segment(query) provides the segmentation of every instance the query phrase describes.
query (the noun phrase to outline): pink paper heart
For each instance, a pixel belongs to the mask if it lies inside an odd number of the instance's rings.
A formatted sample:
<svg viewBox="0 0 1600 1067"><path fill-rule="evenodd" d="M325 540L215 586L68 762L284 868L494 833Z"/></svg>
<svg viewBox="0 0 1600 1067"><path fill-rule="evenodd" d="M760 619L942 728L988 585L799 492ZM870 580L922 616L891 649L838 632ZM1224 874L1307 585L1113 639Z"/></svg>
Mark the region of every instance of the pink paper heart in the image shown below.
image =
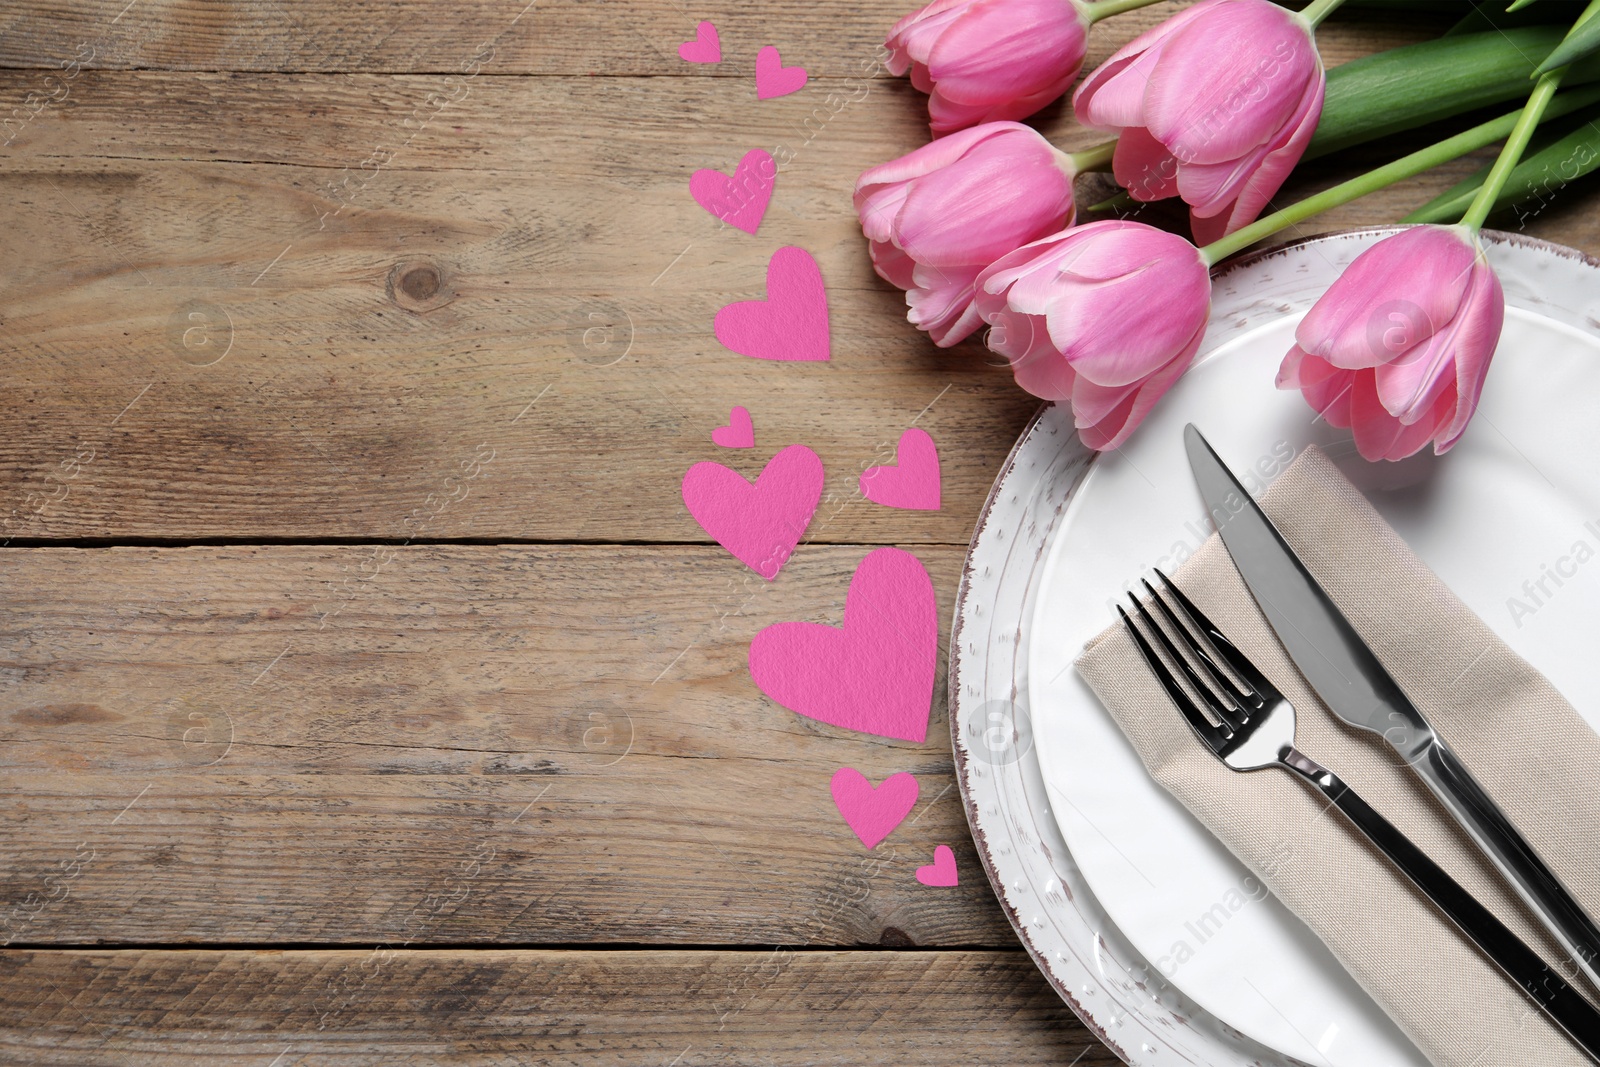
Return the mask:
<svg viewBox="0 0 1600 1067"><path fill-rule="evenodd" d="M804 87L808 79L805 69L798 66L786 68L782 66L779 50L774 46L768 45L759 50L756 62L756 83L758 99L764 100L788 95Z"/></svg>
<svg viewBox="0 0 1600 1067"><path fill-rule="evenodd" d="M742 406L735 406L730 410L729 423L713 430L712 437L714 443L725 448L741 449L754 447L755 442L752 418L747 409Z"/></svg>
<svg viewBox="0 0 1600 1067"><path fill-rule="evenodd" d="M714 540L769 581L773 579L799 542L818 505L824 482L824 468L817 454L803 445L792 445L775 454L753 484L731 468L712 462L697 463L686 472L682 485L682 498L691 515Z"/></svg>
<svg viewBox="0 0 1600 1067"><path fill-rule="evenodd" d="M936 447L930 435L915 426L904 431L897 444L897 464L869 467L859 478L860 490L867 499L882 505L900 509L937 511L940 506L940 466Z"/></svg>
<svg viewBox="0 0 1600 1067"><path fill-rule="evenodd" d="M874 848L900 824L916 804L920 787L913 775L907 772L895 773L875 789L862 773L847 766L838 770L831 779L831 790L836 806L852 830L868 849Z"/></svg>
<svg viewBox="0 0 1600 1067"><path fill-rule="evenodd" d="M678 50L681 59L690 63L711 64L719 63L722 57L718 32L714 24L709 21L698 22L696 39L681 43Z"/></svg>
<svg viewBox="0 0 1600 1067"><path fill-rule="evenodd" d="M916 873L917 880L924 885L935 887L953 887L958 885L959 879L953 851L947 846L940 845L935 848L934 861L931 865L920 866Z"/></svg>
<svg viewBox="0 0 1600 1067"><path fill-rule="evenodd" d="M690 192L695 201L713 216L748 233L755 234L759 228L772 196L777 170L773 156L761 149L752 149L740 160L732 177L714 169L698 169L690 178Z"/></svg>
<svg viewBox="0 0 1600 1067"><path fill-rule="evenodd" d="M714 332L719 341L731 350L753 358L783 361L827 361L830 357L828 303L821 272L813 257L800 247L786 246L773 253L767 268L767 299L735 302L721 308L714 318Z"/></svg>
<svg viewBox="0 0 1600 1067"><path fill-rule="evenodd" d="M756 685L771 699L796 713L839 727L879 736L921 742L926 739L938 654L939 625L936 597L927 571L914 555L898 548L882 547L870 552L856 568L846 596L842 628L807 622L783 622L768 626L755 636L749 650L749 670Z"/></svg>

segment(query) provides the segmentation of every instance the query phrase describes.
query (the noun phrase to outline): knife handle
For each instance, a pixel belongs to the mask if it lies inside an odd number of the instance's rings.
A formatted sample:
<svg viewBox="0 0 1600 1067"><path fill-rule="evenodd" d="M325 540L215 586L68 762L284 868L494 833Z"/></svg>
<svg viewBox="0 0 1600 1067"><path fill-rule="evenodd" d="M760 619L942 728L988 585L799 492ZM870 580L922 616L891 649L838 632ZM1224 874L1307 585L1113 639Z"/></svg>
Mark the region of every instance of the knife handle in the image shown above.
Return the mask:
<svg viewBox="0 0 1600 1067"><path fill-rule="evenodd" d="M1441 739L1433 738L1411 765L1535 914L1571 955L1573 961L1595 982L1600 985L1600 930L1452 751Z"/></svg>
<svg viewBox="0 0 1600 1067"><path fill-rule="evenodd" d="M1600 1012L1566 982L1563 977L1394 826L1334 774L1292 749L1283 763L1318 789L1499 968L1595 1061L1600 1064Z"/></svg>

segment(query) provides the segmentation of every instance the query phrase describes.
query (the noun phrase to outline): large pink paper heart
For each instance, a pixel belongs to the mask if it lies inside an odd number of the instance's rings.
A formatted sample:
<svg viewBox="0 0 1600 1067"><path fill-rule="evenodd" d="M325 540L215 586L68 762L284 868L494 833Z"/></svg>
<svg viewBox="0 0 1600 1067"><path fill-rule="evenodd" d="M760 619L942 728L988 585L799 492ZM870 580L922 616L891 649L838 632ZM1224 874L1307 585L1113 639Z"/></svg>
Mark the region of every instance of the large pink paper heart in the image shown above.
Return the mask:
<svg viewBox="0 0 1600 1067"><path fill-rule="evenodd" d="M830 357L829 323L827 297L819 267L811 255L802 248L787 245L772 254L767 268L767 299L735 302L721 308L714 318L714 332L719 341L731 350L753 358L783 361L827 361Z"/></svg>
<svg viewBox="0 0 1600 1067"><path fill-rule="evenodd" d="M917 880L924 885L935 887L952 887L958 885L959 879L953 852L948 846L940 845L935 848L934 864L920 866L916 873Z"/></svg>
<svg viewBox="0 0 1600 1067"><path fill-rule="evenodd" d="M937 511L940 506L940 470L937 450L931 436L921 429L913 427L904 431L897 444L897 464L870 467L860 475L859 484L864 497L876 503L899 509Z"/></svg>
<svg viewBox="0 0 1600 1067"><path fill-rule="evenodd" d="M927 571L915 556L899 548L883 547L870 552L855 569L845 601L842 628L807 622L782 622L767 627L755 636L749 650L749 671L758 688L779 704L807 717L839 727L884 737L920 742L926 737L938 656L939 625L936 598Z"/></svg>
<svg viewBox="0 0 1600 1067"><path fill-rule="evenodd" d="M808 79L807 72L801 66L783 68L779 51L775 46L766 46L758 51L755 76L758 99L764 100L788 95L804 87Z"/></svg>
<svg viewBox="0 0 1600 1067"><path fill-rule="evenodd" d="M753 484L731 468L712 462L697 463L686 472L682 485L682 498L691 515L714 540L769 581L774 578L795 548L817 508L824 482L824 468L817 454L803 445L792 445L775 454Z"/></svg>
<svg viewBox="0 0 1600 1067"><path fill-rule="evenodd" d="M696 202L715 217L735 227L752 234L757 232L769 204L774 188L777 170L773 157L763 149L753 149L745 154L737 166L732 177L713 169L698 169L690 178L690 192Z"/></svg>
<svg viewBox="0 0 1600 1067"><path fill-rule="evenodd" d="M678 50L681 59L690 63L707 64L715 64L720 62L722 58L718 31L711 21L700 21L697 27L697 35L695 40L681 43Z"/></svg>
<svg viewBox="0 0 1600 1067"><path fill-rule="evenodd" d="M831 779L831 792L838 809L851 829L868 849L874 848L900 824L916 804L920 787L914 776L907 772L895 773L875 789L862 773L847 766L838 770Z"/></svg>
<svg viewBox="0 0 1600 1067"><path fill-rule="evenodd" d="M714 429L712 433L713 442L722 447L736 449L752 448L755 444L753 422L747 409L742 406L735 406L730 411L728 424Z"/></svg>

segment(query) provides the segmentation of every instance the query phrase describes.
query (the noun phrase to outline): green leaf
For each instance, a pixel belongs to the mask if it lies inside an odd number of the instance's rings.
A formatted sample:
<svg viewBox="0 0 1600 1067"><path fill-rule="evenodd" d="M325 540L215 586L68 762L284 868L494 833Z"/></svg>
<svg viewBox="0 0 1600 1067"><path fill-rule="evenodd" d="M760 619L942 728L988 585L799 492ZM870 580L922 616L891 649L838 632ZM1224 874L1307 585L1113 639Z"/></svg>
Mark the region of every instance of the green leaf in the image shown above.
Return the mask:
<svg viewBox="0 0 1600 1067"><path fill-rule="evenodd" d="M1324 110L1305 157L1311 159L1342 150L1353 145L1436 122L1469 111L1526 98L1536 57L1548 55L1564 36L1559 26L1531 26L1514 29L1442 38L1369 55L1328 70ZM1570 70L1563 84L1570 86L1600 78L1600 64L1587 60Z"/></svg>
<svg viewBox="0 0 1600 1067"><path fill-rule="evenodd" d="M1445 36L1509 29L1538 24L1559 23L1570 26L1584 8L1580 0L1559 0L1540 4L1536 7L1514 7L1502 13L1490 5L1475 8L1445 32Z"/></svg>
<svg viewBox="0 0 1600 1067"><path fill-rule="evenodd" d="M1577 22L1564 39L1544 60L1535 71L1536 75L1570 64L1593 54L1600 49L1600 19L1588 15Z"/></svg>
<svg viewBox="0 0 1600 1067"><path fill-rule="evenodd" d="M1544 146L1526 157L1514 168L1492 210L1497 211L1537 200L1538 209L1522 217L1529 217L1541 210L1548 199L1567 185L1600 167L1600 124L1592 113L1590 118L1564 136L1543 138ZM1402 219L1402 223L1453 223L1459 219L1488 175L1490 167L1484 168Z"/></svg>

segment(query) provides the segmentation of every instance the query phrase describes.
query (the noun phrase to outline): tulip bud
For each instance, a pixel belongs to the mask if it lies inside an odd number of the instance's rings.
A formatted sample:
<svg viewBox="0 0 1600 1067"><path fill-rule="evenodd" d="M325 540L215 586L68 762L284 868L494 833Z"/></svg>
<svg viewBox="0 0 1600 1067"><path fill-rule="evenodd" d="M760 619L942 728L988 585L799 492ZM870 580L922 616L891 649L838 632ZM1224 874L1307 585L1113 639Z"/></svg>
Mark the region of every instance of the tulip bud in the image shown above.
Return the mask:
<svg viewBox="0 0 1600 1067"><path fill-rule="evenodd" d="M989 123L936 140L896 160L863 172L856 186L854 200L877 274L907 292L908 320L929 333L940 348L955 345L982 325L972 305L973 283L981 269L1024 244L1071 224L1074 214L1071 159L1030 128L1014 122Z"/></svg>
<svg viewBox="0 0 1600 1067"><path fill-rule="evenodd" d="M1436 455L1448 451L1460 437L1475 410L1502 328L1505 310L1504 293L1474 231L1461 227L1417 226L1385 239L1363 252L1317 302L1296 329L1296 346L1289 351L1278 374L1279 389L1300 389L1307 402L1332 426L1351 429L1359 453L1368 460L1402 460L1432 441Z"/></svg>
<svg viewBox="0 0 1600 1067"><path fill-rule="evenodd" d="M1114 176L1135 200L1148 201L1178 195L1189 205L1195 240L1206 245L1255 220L1301 158L1321 116L1326 78L1308 22L1268 0L1204 0L1135 39L1094 71L1074 93L1074 109L1082 124L1120 134L1113 162Z"/></svg>
<svg viewBox="0 0 1600 1067"><path fill-rule="evenodd" d="M1036 397L1071 404L1080 437L1092 449L1118 448L1190 364L1202 338L1210 310L1209 268L1196 247L1179 236L1131 221L1102 221L1071 229L1031 243L1001 258L978 276L976 304L983 321L992 326L985 343L1010 361L1018 385Z"/></svg>
<svg viewBox="0 0 1600 1067"><path fill-rule="evenodd" d="M937 0L897 22L885 42L892 53L886 66L896 76L910 70L913 86L929 95L930 125L935 137L979 123L1028 117L1065 93L1077 76L1086 53L1089 21L1080 0Z"/></svg>

